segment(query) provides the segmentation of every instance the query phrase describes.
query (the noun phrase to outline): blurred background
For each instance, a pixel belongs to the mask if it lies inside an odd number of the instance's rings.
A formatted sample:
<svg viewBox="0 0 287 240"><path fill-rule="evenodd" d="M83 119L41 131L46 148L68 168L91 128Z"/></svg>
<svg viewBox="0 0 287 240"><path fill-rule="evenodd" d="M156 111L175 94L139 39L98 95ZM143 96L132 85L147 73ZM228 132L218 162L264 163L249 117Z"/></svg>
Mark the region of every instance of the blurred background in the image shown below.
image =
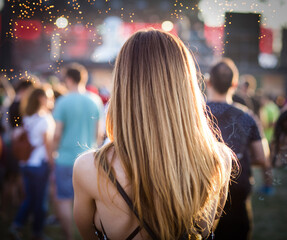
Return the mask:
<svg viewBox="0 0 287 240"><path fill-rule="evenodd" d="M112 85L112 72L116 56L124 42L131 34L140 29L151 27L168 31L180 37L193 53L203 77L215 62L222 57L229 57L234 60L239 69L240 74L250 74L255 77L257 90L262 94L271 97L280 108L286 104L287 86L287 0L136 0L0 0L0 75L14 85L21 77L36 75L42 82L52 83L61 81L61 67L67 63L78 62L86 66L89 72L89 86L91 90L96 89L101 95L103 102L107 101ZM254 168L255 182L253 199L254 211L254 240L285 240L287 232L286 226L287 218L287 179L286 170L275 175L273 185L276 192L272 195L263 195L255 190L261 185L259 173ZM11 222L15 209L8 209L8 218L0 217L0 239L9 239L7 231ZM52 239L62 239L58 225L47 224L46 233ZM1 117L5 118L6 111L1 108ZM5 94L0 84L0 95Z"/></svg>
<svg viewBox="0 0 287 240"><path fill-rule="evenodd" d="M236 62L241 74L247 73L252 74L256 77L258 87L262 88L272 95L286 95L287 47L287 0L249 0L243 1L225 0L175 0L171 1L165 0L65 0L61 1L51 0L38 0L34 1L26 0L0 0L0 60L1 72L8 76L11 81L20 75L31 72L45 78L49 78L58 75L61 64L73 61L80 62L89 68L90 73L90 81L98 87L104 86L110 88L111 72L114 60L120 48L126 39L136 30L147 27L161 28L179 36L189 47L193 52L203 75L215 61L222 56L230 57Z"/></svg>

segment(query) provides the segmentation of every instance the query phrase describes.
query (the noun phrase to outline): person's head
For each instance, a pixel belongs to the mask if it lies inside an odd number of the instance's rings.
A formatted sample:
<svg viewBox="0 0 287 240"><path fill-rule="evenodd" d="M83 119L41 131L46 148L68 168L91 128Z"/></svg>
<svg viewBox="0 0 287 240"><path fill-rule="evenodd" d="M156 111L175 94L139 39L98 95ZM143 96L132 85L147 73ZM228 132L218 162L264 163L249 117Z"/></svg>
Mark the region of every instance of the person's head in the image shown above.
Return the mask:
<svg viewBox="0 0 287 240"><path fill-rule="evenodd" d="M22 77L18 80L16 82L14 87L15 89L16 94L18 94L24 92L29 89L29 88L34 86L34 85L38 83L38 81L39 81L37 77L33 76L34 77Z"/></svg>
<svg viewBox="0 0 287 240"><path fill-rule="evenodd" d="M205 116L205 103L199 87L195 65L191 54L180 39L168 33L157 30L138 31L131 36L123 46L116 60L114 72L114 85L110 100L107 121L107 132L112 144L105 145L96 155L99 164L105 165L107 161L106 154L110 148L114 147L116 152L132 185L133 199L140 216L148 220L157 232L161 239L178 239L179 235L186 229L191 232L195 232L194 220L205 218L211 213L210 201L213 197L218 196L218 189L225 177L218 145Z"/></svg>
<svg viewBox="0 0 287 240"><path fill-rule="evenodd" d="M53 97L54 99L52 88L47 85L48 84L43 84L42 86L31 88L28 93L23 99L21 103L21 109L24 116L30 116L38 112L40 109L49 110L53 107Z"/></svg>
<svg viewBox="0 0 287 240"><path fill-rule="evenodd" d="M216 64L216 65L211 68L210 73L209 83L212 87L217 93L222 95L227 94L227 93L231 88L235 89L237 87L239 74L236 66L232 60L228 58L223 58L223 59Z"/></svg>
<svg viewBox="0 0 287 240"><path fill-rule="evenodd" d="M253 75L249 74L243 74L245 75L241 75L239 79L239 84L243 91L248 94L253 95L255 94L255 91L257 87L256 79Z"/></svg>
<svg viewBox="0 0 287 240"><path fill-rule="evenodd" d="M81 85L85 86L88 80L88 74L87 70L83 65L76 63L71 63L64 68L64 78L68 88L69 88L70 85Z"/></svg>

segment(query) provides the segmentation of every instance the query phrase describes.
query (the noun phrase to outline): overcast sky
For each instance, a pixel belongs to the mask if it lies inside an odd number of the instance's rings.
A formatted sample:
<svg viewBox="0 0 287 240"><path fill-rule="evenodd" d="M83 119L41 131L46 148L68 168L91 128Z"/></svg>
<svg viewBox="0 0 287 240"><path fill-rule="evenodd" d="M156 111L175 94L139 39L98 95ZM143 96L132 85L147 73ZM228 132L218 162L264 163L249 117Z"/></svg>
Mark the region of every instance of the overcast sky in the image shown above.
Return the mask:
<svg viewBox="0 0 287 240"><path fill-rule="evenodd" d="M199 6L201 11L201 15L206 25L211 26L222 26L224 23L224 15L226 11L258 13L262 15L261 17L262 25L269 28L280 28L284 27L287 28L287 0L225 0L201 0Z"/></svg>

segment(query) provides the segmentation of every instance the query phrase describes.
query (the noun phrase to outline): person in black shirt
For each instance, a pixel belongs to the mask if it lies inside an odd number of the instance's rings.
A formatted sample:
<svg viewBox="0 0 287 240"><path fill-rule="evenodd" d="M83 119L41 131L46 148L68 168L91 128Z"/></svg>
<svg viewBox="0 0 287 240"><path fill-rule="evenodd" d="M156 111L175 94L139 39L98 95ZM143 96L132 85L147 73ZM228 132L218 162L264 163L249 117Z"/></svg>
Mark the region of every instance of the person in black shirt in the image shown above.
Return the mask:
<svg viewBox="0 0 287 240"><path fill-rule="evenodd" d="M228 199L224 208L223 214L219 221L218 225L215 232L215 239L222 240L244 240L250 239L251 235L252 222L251 215L251 185L250 181L251 177L251 165L260 165L265 171L269 166L266 156L268 152L264 152L263 143L257 124L253 118L241 104L233 104L232 99L233 94L238 82L238 71L234 63L231 59L223 59L210 70L210 78L207 84L208 105L213 116L214 125L217 125L221 132L223 140L234 152L239 160L240 172L234 181L230 186Z"/></svg>

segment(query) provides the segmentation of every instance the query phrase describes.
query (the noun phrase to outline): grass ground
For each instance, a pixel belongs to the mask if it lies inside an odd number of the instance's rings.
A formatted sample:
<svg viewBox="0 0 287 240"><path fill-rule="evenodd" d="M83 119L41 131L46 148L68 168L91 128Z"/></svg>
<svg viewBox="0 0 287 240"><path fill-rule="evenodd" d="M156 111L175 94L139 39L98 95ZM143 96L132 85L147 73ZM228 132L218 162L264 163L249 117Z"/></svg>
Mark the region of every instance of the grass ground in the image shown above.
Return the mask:
<svg viewBox="0 0 287 240"><path fill-rule="evenodd" d="M287 240L287 167L284 169L275 169L273 172L273 185L275 189L274 195L270 196L265 196L256 192L256 190L261 184L260 172L258 169L254 169L254 174L256 181L254 188L253 200L254 225L253 240Z"/></svg>
<svg viewBox="0 0 287 240"><path fill-rule="evenodd" d="M252 200L253 202L254 224L253 240L287 240L287 168L285 169L277 169L273 171L274 179L273 184L275 191L274 195L268 196L257 193L256 189L258 189L261 185L261 175L259 169L254 169L254 174L256 182L254 186L254 191ZM10 240L8 230L13 217L17 209L13 207L4 209L6 213L6 219L1 212L0 216L0 240ZM59 225L47 225L45 228L45 233L47 237L52 240L65 240L62 235ZM23 240L30 240L30 224L27 224L23 232ZM81 239L75 228L75 240L79 240Z"/></svg>

